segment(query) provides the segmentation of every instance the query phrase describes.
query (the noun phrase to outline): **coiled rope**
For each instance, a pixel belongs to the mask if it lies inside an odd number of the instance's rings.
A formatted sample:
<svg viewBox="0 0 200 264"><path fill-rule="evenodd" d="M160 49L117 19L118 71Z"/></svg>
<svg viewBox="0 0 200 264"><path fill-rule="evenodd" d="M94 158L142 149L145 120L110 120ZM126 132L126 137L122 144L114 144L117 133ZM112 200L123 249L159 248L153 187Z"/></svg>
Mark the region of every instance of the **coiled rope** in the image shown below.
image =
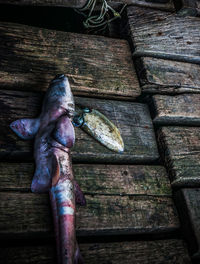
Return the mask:
<svg viewBox="0 0 200 264"><path fill-rule="evenodd" d="M84 16L85 18L83 24L86 29L95 29L99 28L98 32L99 31L103 31L108 25L108 24L116 19L121 18L121 15L126 6L126 4L124 5L120 11L120 12L115 11L107 2L106 0L100 0L101 2L101 9L99 14L94 14L94 10L96 5L97 5L97 1L99 6L99 0L94 0L88 0L87 4L82 8L78 9L75 9L76 12ZM111 11L112 17L110 17L109 13L107 12ZM107 18L107 20L105 16L109 17Z"/></svg>

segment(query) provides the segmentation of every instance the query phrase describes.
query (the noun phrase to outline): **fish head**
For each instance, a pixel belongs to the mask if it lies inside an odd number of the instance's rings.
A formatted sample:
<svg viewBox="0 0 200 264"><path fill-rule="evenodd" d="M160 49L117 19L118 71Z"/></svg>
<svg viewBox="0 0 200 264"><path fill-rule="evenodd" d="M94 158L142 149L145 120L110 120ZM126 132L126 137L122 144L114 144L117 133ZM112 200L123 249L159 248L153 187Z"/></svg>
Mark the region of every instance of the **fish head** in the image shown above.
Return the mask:
<svg viewBox="0 0 200 264"><path fill-rule="evenodd" d="M55 77L50 83L49 87L45 95L42 112L45 113L50 112L53 117L57 118L62 115L65 114L71 117L74 115L75 107L73 95L71 91L70 85L68 79L64 74L60 74Z"/></svg>

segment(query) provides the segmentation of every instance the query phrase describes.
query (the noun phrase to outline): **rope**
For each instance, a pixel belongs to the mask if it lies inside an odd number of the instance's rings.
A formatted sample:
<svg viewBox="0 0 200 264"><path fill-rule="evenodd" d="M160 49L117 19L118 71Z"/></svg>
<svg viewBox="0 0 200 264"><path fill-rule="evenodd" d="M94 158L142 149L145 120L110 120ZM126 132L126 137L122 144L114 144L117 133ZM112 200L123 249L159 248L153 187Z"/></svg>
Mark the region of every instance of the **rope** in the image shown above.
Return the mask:
<svg viewBox="0 0 200 264"><path fill-rule="evenodd" d="M87 29L91 29L93 30L98 28L100 29L96 31L101 31L105 29L108 25L108 24L116 19L121 18L121 15L124 10L126 6L126 4L124 5L120 11L120 12L115 11L112 7L107 4L106 0L101 0L101 9L99 14L93 14L95 7L97 3L97 0L88 0L87 4L82 8L78 9L75 9L76 12L84 16L85 18L85 20L83 22L84 27ZM114 16L110 18L108 11L109 12L110 10L112 14ZM105 16L108 16L109 19L106 19Z"/></svg>

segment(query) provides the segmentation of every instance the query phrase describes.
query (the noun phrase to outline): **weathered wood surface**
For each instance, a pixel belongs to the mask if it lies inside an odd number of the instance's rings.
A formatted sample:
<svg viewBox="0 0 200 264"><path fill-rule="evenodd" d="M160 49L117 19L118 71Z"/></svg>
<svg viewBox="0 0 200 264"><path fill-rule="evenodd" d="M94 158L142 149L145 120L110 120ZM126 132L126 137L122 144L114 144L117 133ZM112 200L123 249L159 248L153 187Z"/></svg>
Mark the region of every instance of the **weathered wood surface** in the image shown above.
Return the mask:
<svg viewBox="0 0 200 264"><path fill-rule="evenodd" d="M187 16L185 15L194 16L200 16L200 1L198 0L174 0L174 3L176 7L179 11L179 15L180 15Z"/></svg>
<svg viewBox="0 0 200 264"><path fill-rule="evenodd" d="M70 33L44 29L11 23L1 22L0 25L0 88L24 90L45 91L47 88L51 79L57 74L63 73L68 76L74 94L111 98L115 97L122 99L128 98L132 99L136 97L140 94L140 89L133 64L129 47L128 42L124 40L114 39L99 36Z"/></svg>
<svg viewBox="0 0 200 264"><path fill-rule="evenodd" d="M74 164L73 167L75 177L83 192L89 194L95 194L130 195L138 195L171 196L171 189L168 177L165 168L161 166L133 165L118 165L78 164ZM33 163L8 163L4 162L0 164L0 191L30 191L30 187L34 172L34 167Z"/></svg>
<svg viewBox="0 0 200 264"><path fill-rule="evenodd" d="M128 264L132 263L143 264L170 264L174 263L179 264L190 264L191 262L188 255L187 249L185 244L182 240L174 239L170 239L168 240L142 241L121 242L103 243L91 243L83 244L79 243L80 249L84 259L84 264L106 264L110 263L115 264L121 263ZM22 262L25 264L55 264L56 258L55 249L53 245L48 245L46 246L38 246L14 247L10 248L6 247L0 249L0 262L8 264L21 264Z"/></svg>
<svg viewBox="0 0 200 264"><path fill-rule="evenodd" d="M119 4L124 4L137 6L144 7L148 7L161 10L171 11L175 11L174 3L173 0L138 0L108 0L108 3L114 6L119 6Z"/></svg>
<svg viewBox="0 0 200 264"><path fill-rule="evenodd" d="M179 223L171 196L171 191L168 179L164 168L160 166L124 166L88 165L74 165L75 176L86 195L87 205L84 207L77 207L77 218L76 227L78 236L107 235L160 233L165 232L170 233L179 230ZM2 182L0 196L0 233L1 237L11 238L14 237L52 236L53 230L48 194L36 194L30 193L30 185L33 174L33 165L29 164L1 163L1 177Z"/></svg>
<svg viewBox="0 0 200 264"><path fill-rule="evenodd" d="M83 132L80 128L76 128L76 142L74 147L72 150L72 159L77 162L116 163L122 163L126 162L133 163L139 162L143 163L157 160L159 158L152 122L147 105L137 103L129 102L85 98L83 97L75 97L75 102L80 105L98 110L107 116L120 130L125 146L125 150L122 154L116 153L108 149L103 146L90 136ZM23 141L16 136L9 127L9 124L16 119L27 117L35 117L39 114L42 103L41 93L35 93L15 91L5 91L0 90L0 104L1 114L0 118L1 122L0 147L0 159L17 159L30 160L33 156L33 141Z"/></svg>
<svg viewBox="0 0 200 264"><path fill-rule="evenodd" d="M59 6L64 7L79 8L83 7L87 2L87 0L0 0L0 4L6 4L23 5L41 6Z"/></svg>
<svg viewBox="0 0 200 264"><path fill-rule="evenodd" d="M145 93L168 94L193 93L200 93L200 66L196 64L189 63L183 62L179 62L170 60L160 59L149 57L141 57L136 60L136 66L139 79L141 84L142 90Z"/></svg>
<svg viewBox="0 0 200 264"><path fill-rule="evenodd" d="M86 2L87 4L87 0L44 0L5 0L0 0L0 4L10 4L21 5L25 5L54 6L61 6L78 8L82 7ZM148 1L144 0L107 0L108 4L117 7L121 4L136 5L144 7L148 7L155 8L162 10L176 11L175 10L173 0L152 0Z"/></svg>
<svg viewBox="0 0 200 264"><path fill-rule="evenodd" d="M172 184L173 187L185 187L183 186L192 187L200 187L200 127L162 127L158 132L158 140L160 144L161 150L163 154L167 168L168 169Z"/></svg>
<svg viewBox="0 0 200 264"><path fill-rule="evenodd" d="M179 191L175 194L176 205L180 215L180 219L182 223L183 232L182 232L185 237L186 241L187 240L190 253L192 254L194 259L199 259L200 261L200 206L199 208L200 200L200 189L195 188L197 189L183 189Z"/></svg>
<svg viewBox="0 0 200 264"><path fill-rule="evenodd" d="M153 120L154 124L161 125L189 125L194 126L192 125L199 126L200 124L200 95L198 94L183 94L181 95L172 96L166 95L153 95L151 99L151 105L153 117Z"/></svg>
<svg viewBox="0 0 200 264"><path fill-rule="evenodd" d="M129 33L131 37L133 44L134 48L133 57L146 56L150 56L159 58L170 59L178 61L182 61L196 63L200 63L200 21L198 17L183 17L169 12L165 12L148 8L142 8L133 6L127 7L128 19L128 25Z"/></svg>

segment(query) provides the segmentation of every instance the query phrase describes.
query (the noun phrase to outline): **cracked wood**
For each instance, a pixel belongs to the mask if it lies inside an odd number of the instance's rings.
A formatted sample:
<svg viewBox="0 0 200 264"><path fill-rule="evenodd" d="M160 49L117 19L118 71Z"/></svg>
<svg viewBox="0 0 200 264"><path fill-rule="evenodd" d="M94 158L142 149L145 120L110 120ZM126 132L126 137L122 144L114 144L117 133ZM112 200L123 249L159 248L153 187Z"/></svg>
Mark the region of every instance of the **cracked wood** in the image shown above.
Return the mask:
<svg viewBox="0 0 200 264"><path fill-rule="evenodd" d="M138 195L171 196L171 189L168 177L165 169L163 166L131 165L119 165L77 164L73 164L73 169L75 177L83 192L93 195L93 194L116 195ZM34 167L33 163L10 163L0 162L0 183L1 181L0 191L25 191L30 192L31 183L34 172Z"/></svg>
<svg viewBox="0 0 200 264"><path fill-rule="evenodd" d="M126 99L132 99L140 95L140 89L130 52L128 41L108 38L101 36L96 36L64 32L44 29L28 26L4 22L0 22L0 28L0 88L31 91L46 91L50 81L57 74L63 73L68 76L73 93L79 95L85 95L99 97Z"/></svg>
<svg viewBox="0 0 200 264"><path fill-rule="evenodd" d="M198 17L183 17L173 13L156 10L152 9L128 6L127 10L128 14L128 28L134 49L133 54L134 57L149 56L160 58L169 59L180 61L195 63L200 63L200 21Z"/></svg>
<svg viewBox="0 0 200 264"><path fill-rule="evenodd" d="M141 84L142 90L144 93L163 94L169 94L192 93L200 93L200 78L199 80L200 73L200 69L199 65L190 63L174 61L170 60L160 59L149 57L141 57L136 60L136 66L139 79Z"/></svg>
<svg viewBox="0 0 200 264"><path fill-rule="evenodd" d="M194 126L192 125L199 126L200 124L200 96L199 94L193 95L195 94L185 94L181 95L172 96L162 95L156 95L152 96L151 103L151 108L153 115L153 120L154 124L161 125L187 125Z"/></svg>
<svg viewBox="0 0 200 264"><path fill-rule="evenodd" d="M162 127L158 132L158 139L163 157L169 173L170 179L171 177L172 186L177 188L184 187L199 187L200 185L200 132L200 127L171 127Z"/></svg>
<svg viewBox="0 0 200 264"><path fill-rule="evenodd" d="M172 200L169 182L164 168L160 166L145 166L95 165L74 165L75 177L86 194L87 207L79 206L77 209L77 214L76 227L78 236L109 235L142 234L150 233L153 234L165 232L171 233L175 231L179 228L179 224L174 205ZM43 235L47 237L53 234L53 229L48 194L36 194L30 193L30 185L33 174L33 164L1 163L1 168L7 166L7 171L2 168L0 178L2 182L0 196L0 209L2 213L0 216L0 233L2 237L10 238L13 236L27 237Z"/></svg>

